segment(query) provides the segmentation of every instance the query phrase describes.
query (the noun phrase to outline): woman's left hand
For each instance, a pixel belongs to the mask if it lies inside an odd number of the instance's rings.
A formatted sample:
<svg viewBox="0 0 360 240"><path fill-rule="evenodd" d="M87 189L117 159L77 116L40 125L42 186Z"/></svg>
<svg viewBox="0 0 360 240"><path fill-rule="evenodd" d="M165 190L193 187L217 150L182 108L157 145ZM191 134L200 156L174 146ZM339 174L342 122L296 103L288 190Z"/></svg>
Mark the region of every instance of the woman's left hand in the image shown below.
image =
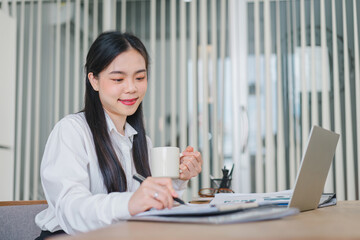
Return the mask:
<svg viewBox="0 0 360 240"><path fill-rule="evenodd" d="M194 151L193 147L189 146L182 153L183 156L180 159L180 179L183 180L188 180L192 178L192 177L196 177L201 171L202 169L202 165L203 161L200 152L196 151L194 153Z"/></svg>

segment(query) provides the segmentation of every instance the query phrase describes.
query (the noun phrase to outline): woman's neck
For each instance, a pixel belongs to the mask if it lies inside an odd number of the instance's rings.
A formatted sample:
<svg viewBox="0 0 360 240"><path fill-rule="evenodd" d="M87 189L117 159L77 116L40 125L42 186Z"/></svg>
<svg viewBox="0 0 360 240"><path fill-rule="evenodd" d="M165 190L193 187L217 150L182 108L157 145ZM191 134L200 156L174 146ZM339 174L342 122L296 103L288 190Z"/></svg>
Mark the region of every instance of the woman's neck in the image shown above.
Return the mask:
<svg viewBox="0 0 360 240"><path fill-rule="evenodd" d="M105 109L106 113L107 113L114 124L117 130L120 134L125 135L125 128L126 120L126 116L118 115L111 112Z"/></svg>

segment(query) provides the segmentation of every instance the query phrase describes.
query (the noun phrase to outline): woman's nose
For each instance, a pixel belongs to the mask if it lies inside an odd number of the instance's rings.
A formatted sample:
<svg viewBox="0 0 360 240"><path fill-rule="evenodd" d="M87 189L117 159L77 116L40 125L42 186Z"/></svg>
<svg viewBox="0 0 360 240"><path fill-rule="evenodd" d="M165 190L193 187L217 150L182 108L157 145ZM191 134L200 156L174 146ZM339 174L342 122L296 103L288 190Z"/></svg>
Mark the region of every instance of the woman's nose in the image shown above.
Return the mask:
<svg viewBox="0 0 360 240"><path fill-rule="evenodd" d="M135 82L133 79L128 79L126 82L126 91L129 92L134 92L136 91L136 87Z"/></svg>

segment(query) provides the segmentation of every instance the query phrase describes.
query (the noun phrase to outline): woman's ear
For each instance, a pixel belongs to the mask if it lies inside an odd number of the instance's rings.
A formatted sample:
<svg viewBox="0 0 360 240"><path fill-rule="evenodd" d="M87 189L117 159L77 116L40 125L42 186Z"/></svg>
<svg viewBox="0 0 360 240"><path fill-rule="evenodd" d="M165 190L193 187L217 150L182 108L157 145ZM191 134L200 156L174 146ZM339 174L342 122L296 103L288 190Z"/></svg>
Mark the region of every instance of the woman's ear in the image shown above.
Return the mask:
<svg viewBox="0 0 360 240"><path fill-rule="evenodd" d="M88 78L90 82L90 83L95 91L99 91L99 82L93 74L91 71L89 74L88 72Z"/></svg>

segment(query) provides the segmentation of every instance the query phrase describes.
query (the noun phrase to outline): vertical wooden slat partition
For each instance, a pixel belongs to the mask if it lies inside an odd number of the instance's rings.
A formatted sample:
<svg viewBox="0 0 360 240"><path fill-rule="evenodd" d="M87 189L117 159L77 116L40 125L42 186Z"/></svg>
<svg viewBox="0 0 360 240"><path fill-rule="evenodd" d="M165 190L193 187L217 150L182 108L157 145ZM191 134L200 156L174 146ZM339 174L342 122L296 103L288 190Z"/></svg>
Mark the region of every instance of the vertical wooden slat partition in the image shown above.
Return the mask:
<svg viewBox="0 0 360 240"><path fill-rule="evenodd" d="M107 31L114 30L112 26L113 24L112 19L113 21L113 16L112 18L113 12L112 10L113 6L114 0L110 0L106 1L103 1L102 4L102 16L103 14L102 23L102 29L103 31Z"/></svg>
<svg viewBox="0 0 360 240"><path fill-rule="evenodd" d="M246 78L247 78L247 54L247 41L246 37L248 28L247 26L248 18L246 10L247 5L245 1L229 1L228 9L229 13L229 22L238 24L229 24L229 38L230 42L229 46L230 50L229 57L231 60L231 89L228 94L231 94L231 110L233 114L231 114L232 125L230 126L231 130L232 161L234 165L234 170L232 184L234 191L238 192L243 191L250 191L250 187L249 162L247 145L248 127L247 104L247 98L248 94Z"/></svg>
<svg viewBox="0 0 360 240"><path fill-rule="evenodd" d="M323 83L322 96L323 96L322 100L323 106L323 110L322 114L323 118L322 126L325 128L330 129L330 122L329 95L329 80L325 76L330 76L328 75L324 75L323 80L322 78ZM333 177L333 167L331 167L329 171L328 177L325 186L325 191L328 192L333 192L334 190ZM323 73L329 74L327 73L327 69L323 69ZM323 49L324 47L325 51L327 51L327 47L326 46L322 46ZM322 61L326 61L326 58L323 58ZM320 27L325 27L326 29L326 26L322 26ZM324 24L326 24L325 21Z"/></svg>
<svg viewBox="0 0 360 240"><path fill-rule="evenodd" d="M15 200L40 198L39 165L48 134L54 124L67 114L79 111L83 107L84 79L82 71L89 45L101 31L116 29L133 32L139 36L147 46L151 57L149 91L144 107L147 130L155 146L174 145L184 149L188 144L202 152L204 163L201 176L191 180L191 195L196 197L199 187L210 187L210 175L221 177L221 167L236 162L232 184L235 190L247 191L247 185L257 192L282 190L293 186L311 126L318 125L341 134L333 166L330 170L325 191L336 192L339 200L350 199L359 199L360 185L360 150L360 105L358 7L359 1L289 0L193 0L189 2L181 0L110 1L96 0L55 0L51 1L33 0L13 0L5 5L11 4L11 13L18 21L16 133ZM257 117L249 121L251 132L247 132L246 114ZM225 108L226 97L232 94L231 107ZM225 126L224 117L231 119L231 126ZM55 13L50 18L44 12L50 10ZM249 43L249 34L253 35L254 43ZM254 66L248 64L248 60L254 58ZM247 134L254 143L247 143ZM247 76L247 70L256 72ZM225 87L231 83L230 91Z"/></svg>
<svg viewBox="0 0 360 240"><path fill-rule="evenodd" d="M111 24L112 28L110 29L115 30L117 26L116 27L117 23L116 21L117 17L117 0L111 0Z"/></svg>
<svg viewBox="0 0 360 240"><path fill-rule="evenodd" d="M360 104L355 101L351 86L355 85L356 94L360 89L357 59L359 52L356 0L351 5L349 1L331 1L332 12L328 12L329 6L324 0L272 1L253 0L248 1L254 12L253 29L250 34L254 34L254 49L255 65L252 69L255 73L255 83L256 115L257 119L252 122L256 126L256 151L254 155L255 181L254 192L262 188L263 164L265 168L265 191L272 189L281 190L286 186L292 187L294 183L303 152L306 145L311 125L320 125L325 128L340 133L341 137L336 151L335 164L330 169L324 192L336 192L339 199L356 199L356 180L359 174L359 169L355 169L356 158L354 158L355 148L353 115ZM272 72L276 70L277 95L276 102L270 103L274 89L269 90L272 86L269 81ZM272 127L270 111L276 112L277 126L276 132ZM287 60L282 59L282 42L286 36ZM261 116L261 97L265 97L265 116ZM266 129L264 140L262 134L261 118L265 118ZM271 51L275 45L277 60L276 69L271 60L275 54ZM349 7L353 13L353 25L347 23L349 19ZM264 26L264 37L261 36L259 30L262 18ZM264 40L264 54L260 53L260 42ZM276 14L275 19L276 31L273 30L272 14ZM263 141L265 145L265 163L262 159ZM261 69L260 58L264 58L265 70ZM263 6L264 17L260 16L260 6ZM261 82L261 72L264 72L265 83ZM336 31L340 21L342 28L342 32ZM326 17L331 19L331 26L327 26ZM337 48L340 40L344 50ZM339 68L343 64L344 72L339 72ZM276 187L270 186L276 178ZM352 82L352 70L354 74L355 83ZM269 147L274 140L275 148ZM338 20L336 15L340 13L342 17ZM282 113L288 113L287 117L283 118ZM346 152L342 151L343 143L346 148ZM320 24L315 21L319 15ZM343 50L343 57L337 53ZM284 100L281 94L285 89ZM276 39L276 43L271 43L272 39ZM350 26L353 33L348 33ZM286 23L280 19L287 18ZM276 156L276 161L270 159ZM352 56L350 49L354 49ZM342 80L345 84L341 88ZM272 37L273 32L277 37ZM276 133L276 139L272 139ZM273 111L275 105L277 110ZM283 157L288 160L284 162ZM354 41L350 40L352 36Z"/></svg>
<svg viewBox="0 0 360 240"><path fill-rule="evenodd" d="M294 116L294 111L293 88L293 76L294 76L292 67L289 68L288 85L288 89L284 89L289 92L288 103L288 112L289 130L288 128L289 136L289 156L288 160L289 164L289 186L293 186L295 182L297 165L296 159L295 138L294 133L295 129L294 124L295 124L293 116ZM287 31L289 36L291 32L291 16L293 15L291 11L291 3L287 1L286 5L287 13L287 27L288 25ZM293 65L292 50L291 51L292 40L290 36L288 37L287 39L288 57L289 59L288 64L291 66Z"/></svg>
<svg viewBox="0 0 360 240"><path fill-rule="evenodd" d="M218 137L218 93L217 95L218 87L218 80L217 61L218 57L217 50L218 52L217 23L218 20L217 15L217 0L212 0L210 8L211 8L211 63L212 63L211 67L212 73L211 71L212 78L211 87L212 91L211 92L211 96L209 99L210 104L212 104L212 109L213 111L211 116L212 122L211 121L212 129L212 142L213 146L212 151L212 165L211 167L213 176L217 178L221 177L221 170L220 172L221 167L219 163L218 144L219 144Z"/></svg>
<svg viewBox="0 0 360 240"><path fill-rule="evenodd" d="M93 15L93 39L95 39L97 37L98 33L98 4L99 6L98 0L94 0L93 3L93 10L94 8Z"/></svg>
<svg viewBox="0 0 360 240"><path fill-rule="evenodd" d="M18 69L17 92L17 112L16 116L17 120L16 129L17 129L16 136L16 142L15 167L16 165L15 174L15 200L19 200L22 198L21 193L22 183L21 185L20 179L21 175L22 155L21 147L22 145L23 130L22 125L23 118L22 114L23 110L23 78L24 64L23 60L24 56L24 29L25 21L24 17L25 13L25 0L22 0L20 10L20 27L19 25L20 30L18 56Z"/></svg>
<svg viewBox="0 0 360 240"><path fill-rule="evenodd" d="M124 32L126 31L126 14L127 4L127 0L122 0L121 3L121 31Z"/></svg>
<svg viewBox="0 0 360 240"><path fill-rule="evenodd" d="M85 87L86 89L84 82L85 76L85 72L83 69L83 65L85 65L86 60L87 52L89 48L89 28L90 30L89 21L89 0L84 0L83 27L83 35L82 52L82 56L80 60L80 70L79 68L80 74L79 78L80 90L80 96L79 110L83 108L84 106L84 101Z"/></svg>
<svg viewBox="0 0 360 240"><path fill-rule="evenodd" d="M72 79L72 83L73 87L72 86L74 100L73 98L73 108L72 112L76 112L80 110L80 83L84 82L80 80L80 16L80 0L75 0L75 22L74 29L75 33L74 44L74 74Z"/></svg>
<svg viewBox="0 0 360 240"><path fill-rule="evenodd" d="M332 0L332 27L333 31L332 36L333 56L333 70L334 92L334 110L335 132L341 132L342 122L340 105L341 105L340 93L339 80L338 57L337 33L336 19L337 19L336 15L335 6L335 0ZM343 166L343 148L342 141L343 137L341 136L339 139L336 153L335 154L336 181L335 185L337 192L337 197L340 199L345 199L344 179Z"/></svg>
<svg viewBox="0 0 360 240"><path fill-rule="evenodd" d="M326 35L327 37L326 30L325 5L324 0L320 0L320 19L321 31L321 35L322 67L322 100L321 98L322 104L322 127L326 129L331 129L330 123L330 119L329 88L329 78L330 80L328 69L328 64L327 59L328 61L327 53L328 49ZM325 188L330 190L333 180L333 171L330 169Z"/></svg>
<svg viewBox="0 0 360 240"><path fill-rule="evenodd" d="M34 113L35 117L34 138L34 153L33 157L34 161L34 173L32 174L33 182L33 187L32 185L33 190L32 195L33 193L33 199L38 199L39 187L39 170L40 156L39 149L40 141L39 137L40 127L40 100L41 90L40 86L41 82L41 47L42 25L41 27L42 19L42 0L39 0L37 4L37 25L36 48L36 58L35 89L35 109Z"/></svg>
<svg viewBox="0 0 360 240"><path fill-rule="evenodd" d="M283 96L282 92L283 87L282 70L282 53L281 48L282 44L281 44L280 13L280 3L278 0L276 3L276 33L277 67L277 105L278 113L277 120L278 118L277 125L278 132L277 134L278 138L277 139L277 190L286 190L286 172L285 151L284 127L284 118L282 108L283 110Z"/></svg>
<svg viewBox="0 0 360 240"><path fill-rule="evenodd" d="M300 148L301 142L299 126L300 126L299 120L299 116L296 113L300 107L299 101L297 98L296 94L299 89L297 89L297 85L296 82L297 76L294 75L298 74L294 68L293 70L293 75L292 84L291 95L293 95L293 114L291 117L293 120L293 127L295 151L295 174L296 174L300 165L300 160L301 150ZM293 46L292 45L293 50L292 55L293 53L293 67L296 63L295 58L297 57L297 53L296 50L298 47L298 36L299 34L297 28L297 16L296 1L290 1L292 4L292 10L291 14L292 18Z"/></svg>
<svg viewBox="0 0 360 240"><path fill-rule="evenodd" d="M300 52L301 58L300 67L301 91L301 104L302 108L301 112L302 126L302 147L306 146L306 143L308 139L309 129L308 103L308 90L305 68L305 58L306 36L306 32L305 27L306 29L305 23L306 25L305 18L305 0L301 0L300 3L300 26L301 32L300 30L301 40L301 54Z"/></svg>
<svg viewBox="0 0 360 240"><path fill-rule="evenodd" d="M315 21L314 4L314 0L311 0L310 3L310 26L311 50L311 64L310 69L311 67L311 73L310 77L311 81L311 120L312 125L319 125L318 114L318 106L317 85L317 79L315 75L316 71L315 47L316 46L315 37Z"/></svg>
<svg viewBox="0 0 360 240"><path fill-rule="evenodd" d="M71 8L71 4L70 0L66 0L66 17L65 22L66 20L65 27L65 45L64 70L64 79L63 77L64 85L64 96L63 107L64 115L68 115L70 112L69 106L70 102L70 65L70 36L70 27Z"/></svg>
<svg viewBox="0 0 360 240"><path fill-rule="evenodd" d="M177 20L176 15L176 1L170 1L170 76L171 110L171 130L170 132L171 146L177 146L177 119L177 67L176 54L177 56L176 48L177 50L176 43L176 30L177 32L176 24Z"/></svg>
<svg viewBox="0 0 360 240"><path fill-rule="evenodd" d="M249 92L248 87L248 83L244 81L238 81L237 89L238 101L236 107L238 110L236 111L240 113L240 122L234 122L233 125L239 125L240 142L237 144L237 148L240 154L239 163L236 169L237 170L235 180L237 179L238 183L238 189L236 189L234 184L235 191L250 192L251 189L250 184L251 186L249 152L248 145L249 129L248 110L248 98ZM246 1L239 1L237 9L239 17L238 32L238 44L239 46L237 54L239 58L238 73L238 79L247 79L248 77L248 41L244 36L247 36L248 32L248 14L246 10L247 5ZM236 78L232 78L235 80Z"/></svg>
<svg viewBox="0 0 360 240"><path fill-rule="evenodd" d="M156 51L156 0L151 0L150 4L150 18L151 16L150 23L150 53L151 55L155 55ZM156 70L156 62L154 61L151 66L150 77L150 95L151 99L150 104L150 112L155 113L155 98L156 94L155 91L156 83L157 81L155 72ZM155 114L150 115L150 123L149 121L150 130L149 128L150 137L154 139L155 133Z"/></svg>
<svg viewBox="0 0 360 240"><path fill-rule="evenodd" d="M191 74L192 84L192 97L191 101L192 105L192 111L190 114L191 118L190 125L190 137L189 141L191 146L193 146L197 150L199 150L198 137L198 122L197 118L198 114L198 97L197 99L198 91L197 83L198 81L198 43L197 30L198 32L197 24L190 24L190 30L191 60L192 76ZM197 7L198 1L194 0L190 4L190 23L197 23ZM196 196L198 191L199 185L199 177L196 177L191 180L192 188L192 193L191 191L192 196Z"/></svg>
<svg viewBox="0 0 360 240"><path fill-rule="evenodd" d="M235 124L232 128L233 132L232 133L232 146L233 150L232 154L234 165L236 165L234 172L232 187L237 190L239 189L239 184L240 180L239 176L240 168L240 153L239 149L236 145L240 143L239 125ZM236 26L230 26L230 45L231 49L230 56L233 66L237 66L231 68L231 76L238 76L239 56L238 36L238 31ZM232 87L231 91L232 97L232 110L234 114L232 116L232 121L239 123L239 111L238 107L239 97L237 93L238 89L239 82L233 77L231 83ZM230 0L228 6L229 18L229 22L239 22L239 15L235 14L238 10L238 5L237 1Z"/></svg>
<svg viewBox="0 0 360 240"><path fill-rule="evenodd" d="M60 117L60 42L61 38L60 25L60 18L61 0L57 0L56 7L56 31L55 50L56 48L55 57L55 79L54 100L54 113L53 111L54 117L54 122L58 121Z"/></svg>
<svg viewBox="0 0 360 240"><path fill-rule="evenodd" d="M210 160L209 137L209 113L208 109L209 101L209 94L208 90L209 86L208 77L208 38L207 9L207 0L200 0L200 26L199 30L200 34L200 55L202 70L201 77L203 78L198 80L202 82L202 106L201 119L202 129L201 127L202 135L202 155L204 160L203 164L203 168L201 178L203 187L210 187Z"/></svg>
<svg viewBox="0 0 360 240"><path fill-rule="evenodd" d="M179 75L180 79L180 104L180 128L180 141L179 145L181 150L184 150L188 144L187 145L188 140L187 127L187 89L187 70L186 66L187 62L186 39L187 39L186 32L186 23L187 25L186 16L186 4L184 1L180 1L180 50L181 48L180 55L180 71Z"/></svg>
<svg viewBox="0 0 360 240"><path fill-rule="evenodd" d="M127 0L121 0L121 14L117 14L115 1L68 0L64 1L45 2L46 7L53 7L54 15L52 22L54 43L53 52L46 53L47 57L52 57L53 61L48 61L49 67L54 72L53 81L46 85L49 95L44 95L43 79L45 76L41 67L44 61L41 57L42 34L49 34L47 29L42 33L42 13L45 9L42 1L18 1L14 0L12 4L12 15L16 15L18 3L20 15L19 30L19 59L27 59L18 63L17 108L17 123L16 152L16 199L35 199L42 196L39 190L39 167L44 144L51 128L64 116L70 113L79 111L83 104L82 100L84 92L82 66L85 61L90 39L96 39L100 29L104 31L116 28L116 19L121 17L121 31L128 29L135 30L134 17L128 18L130 12L134 13L139 3L127 5ZM151 0L149 10L145 6L141 6L141 37L146 37L146 11L149 11L150 20L150 44L149 51L153 57L152 68L156 70L156 64L166 65L169 61L170 71L162 70L157 81L156 71L151 71L151 97L149 106L152 112L156 111L156 96L160 96L161 104L160 119L154 114L149 116L151 121L149 133L152 138L157 134L156 127L158 122L161 136L159 145L166 145L166 135L170 136L170 144L179 146L183 149L188 145L192 145L197 150L205 151L205 164L202 184L210 185L210 169L215 168L212 172L219 171L223 161L218 161L218 148L213 148L212 154L216 159L210 167L209 118L208 106L210 97L215 110L212 114L212 127L214 143L217 143L218 130L217 95L217 30L217 5L220 1L214 0L209 5L205 0L199 3L206 8L198 11L198 2L187 3L183 1ZM221 57L223 66L225 61L226 32L225 31L226 1L221 1L221 7L225 12L221 13L222 21ZM167 96L166 86L170 87L172 93L171 97L170 132L166 132L167 117L166 102ZM211 26L211 49L208 45L206 30L199 26L208 26L206 21L208 10L213 18ZM157 2L160 2L160 39L156 36ZM210 54L212 58L212 69L214 86L210 86L208 71L208 66ZM196 195L199 187L199 178L191 180L192 190L192 195ZM166 24L166 3L170 6L170 28ZM200 111L203 115L201 131L199 131L199 102L203 103ZM49 119L49 129L39 127L44 117ZM198 99L198 80L202 81L202 98ZM191 122L187 115L188 103L193 106ZM52 108L40 111L43 101L47 102ZM198 75L198 59L202 64L201 80ZM193 51L189 51L189 56L186 50L188 40ZM188 75L192 77L191 89L187 84ZM168 40L170 40L170 61L166 60L169 49ZM102 19L99 19L99 5L102 5ZM201 32L201 44L198 44L198 28ZM35 24L34 11L35 4L37 8L37 19ZM188 89L192 90L192 100L188 99ZM189 35L186 30L188 21L191 28ZM180 33L178 38L177 31L177 24L179 20ZM199 150L199 137L203 139L206 135ZM180 7L180 16L176 17L176 11ZM89 14L91 14L92 25L89 25ZM29 30L25 36L25 25ZM191 74L187 66L191 63ZM168 72L172 80L167 81ZM178 73L182 81L178 84ZM154 57L160 52L160 58ZM213 89L210 95L207 89ZM180 143L176 142L179 134ZM170 37L166 37L169 29ZM32 48L36 40L36 48ZM180 95L176 96L179 89ZM179 62L180 68L176 67ZM156 48L158 42L160 47Z"/></svg>
<svg viewBox="0 0 360 240"><path fill-rule="evenodd" d="M346 142L346 165L347 187L347 200L355 200L355 193L356 195L355 186L355 171L353 149L353 140L352 133L353 129L352 118L352 111L351 104L352 106L350 87L349 65L348 46L347 22L346 5L346 1L342 1L343 23L343 31L344 53L344 74L345 96L345 118L346 122L345 126L346 130L345 132Z"/></svg>
<svg viewBox="0 0 360 240"><path fill-rule="evenodd" d="M256 179L255 177L256 185L256 192L264 192L265 188L264 187L264 171L263 158L262 129L261 122L262 116L261 109L261 85L260 72L261 74L260 65L260 26L259 1L257 0L254 3L254 26L255 48L255 54L256 76L255 84L256 98L256 107L257 105L256 114L257 118L256 119L256 126L258 131L256 135L256 146L255 171Z"/></svg>
<svg viewBox="0 0 360 240"><path fill-rule="evenodd" d="M131 3L131 5L129 1L128 3L130 9L129 11L127 6L126 11L126 16L127 14L131 15L128 17L130 18L127 24L126 25L126 31L132 31L135 35L136 33L136 21L138 18L136 14L136 10L135 7L130 7L133 6L138 3L134 2ZM141 11L141 8L138 9Z"/></svg>
<svg viewBox="0 0 360 240"><path fill-rule="evenodd" d="M141 18L139 19L140 21L140 34L137 35L142 39L146 39L146 29L147 25L146 16L147 18L146 13L148 9L148 8L147 4L141 4L140 6L140 10ZM152 6L151 5L152 2L150 2L150 35L152 34L151 21L154 21L156 24L156 16L157 16L156 14L152 14L151 9ZM151 36L150 39L150 49L152 44L151 40ZM155 12L153 11L155 13L156 13L156 9L155 7ZM151 20L154 19L155 19L155 20ZM156 35L156 30L155 33Z"/></svg>
<svg viewBox="0 0 360 240"><path fill-rule="evenodd" d="M83 37L83 41L82 50L83 54L81 59L80 64L85 64L87 52L89 48L89 6L89 0L84 0L84 9L83 28L83 32L84 30ZM82 96L83 96L85 92L85 88L84 86L80 84L80 88L81 86L83 90L81 92L80 98L83 99ZM83 104L83 102L81 102L80 106L84 105ZM82 78L79 79L84 79L84 77L82 74Z"/></svg>
<svg viewBox="0 0 360 240"><path fill-rule="evenodd" d="M324 68L322 70L324 75L321 76L323 76L322 81L323 85L322 92L322 105L323 103L322 110L323 108L322 115L322 127L323 127L330 130L331 126L330 119L330 98L329 94L330 88L329 84L330 76L328 72L328 69ZM334 171L334 167L335 166L331 165L325 185L324 189L326 189L323 191L329 192L333 192L334 190L334 183L333 185L334 179L333 173ZM325 62L326 66L328 66L327 58L323 55L322 61ZM321 22L321 28L322 32L324 26L326 30L326 22ZM323 50L324 55L324 51L328 51L327 46L325 46L321 45ZM325 35L320 37L324 37L326 38L326 32ZM324 39L326 43L327 40L328 39ZM325 65L322 66L325 67Z"/></svg>
<svg viewBox="0 0 360 240"><path fill-rule="evenodd" d="M273 102L272 95L273 94L272 85L270 59L272 53L271 46L271 22L270 1L264 1L264 47L265 55L264 53L265 61L265 95L266 101L265 105L266 123L265 146L266 144L265 156L265 160L266 164L265 169L265 190L268 192L272 192L276 190L275 169L275 157L274 146L273 125L272 106Z"/></svg>
<svg viewBox="0 0 360 240"><path fill-rule="evenodd" d="M32 73L33 67L33 34L34 30L33 26L34 18L34 3L30 1L30 13L28 25L29 30L28 53L27 77L27 87L26 85L27 90L26 97L27 95L26 106L26 120L27 118L25 129L25 150L24 161L25 163L23 183L24 189L24 200L29 200L30 192L30 164L31 166L30 159L30 149L32 146L31 133L32 117L31 119L32 111L32 99L33 93L32 95L33 79Z"/></svg>
<svg viewBox="0 0 360 240"><path fill-rule="evenodd" d="M328 59L327 54L328 49L327 44L326 33L325 4L324 0L320 1L321 30L321 34L322 64L322 104L323 102L322 111L322 127L326 128L327 129L331 129L330 122L330 113L329 92L329 88L330 90L329 83L328 63L326 60Z"/></svg>
<svg viewBox="0 0 360 240"><path fill-rule="evenodd" d="M358 166L357 170L358 182L358 194L357 199L360 199L360 163L359 165L360 153L360 121L360 80L359 82L360 77L360 73L359 46L358 33L359 35L358 28L358 18L359 20L357 13L357 0L353 0L353 14L354 36L354 41L355 63L355 79L356 99L356 123L357 129L356 127L357 135L357 146L356 144L357 152Z"/></svg>
<svg viewBox="0 0 360 240"><path fill-rule="evenodd" d="M219 96L220 115L222 118L220 119L219 130L219 139L218 143L219 155L219 165L222 166L224 165L224 110L225 82L225 56L226 34L225 35L226 27L226 5L227 1L221 1L220 4L220 60L219 73L220 71L219 77L220 97Z"/></svg>
<svg viewBox="0 0 360 240"><path fill-rule="evenodd" d="M165 125L166 118L165 113L166 107L165 102L166 104L165 97L166 92L165 81L166 73L165 68L164 70L160 72L160 107L159 128L161 137L160 138L160 146L165 146L166 139L165 130L166 126ZM160 54L160 65L165 67L166 65L166 59L165 61L166 55L165 56L166 51L165 41L166 35L166 28L165 30L166 24L166 2L165 0L161 0L160 13L160 49L161 53Z"/></svg>

